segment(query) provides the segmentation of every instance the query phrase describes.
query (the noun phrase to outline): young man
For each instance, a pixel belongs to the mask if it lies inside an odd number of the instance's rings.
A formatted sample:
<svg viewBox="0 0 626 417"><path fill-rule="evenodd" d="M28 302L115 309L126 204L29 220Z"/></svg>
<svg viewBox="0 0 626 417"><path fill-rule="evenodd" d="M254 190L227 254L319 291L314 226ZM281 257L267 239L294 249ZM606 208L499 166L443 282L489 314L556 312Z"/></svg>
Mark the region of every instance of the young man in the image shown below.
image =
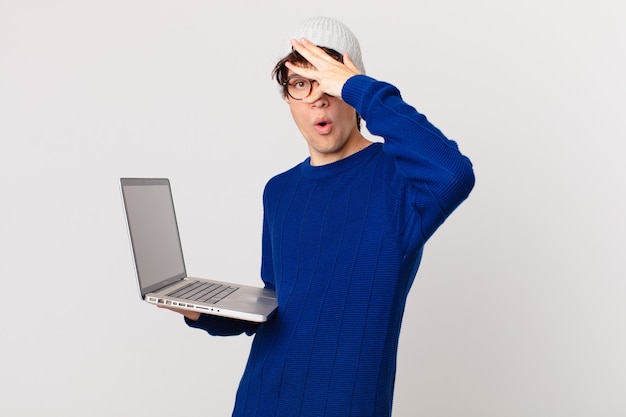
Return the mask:
<svg viewBox="0 0 626 417"><path fill-rule="evenodd" d="M264 192L263 246L261 275L266 287L277 291L279 310L269 321L261 325L186 312L187 324L215 335L256 334L237 395L233 416L257 417L294 416L379 417L391 415L399 334L406 298L418 268L425 242L470 192L475 182L470 161L427 119L403 101L396 87L364 75L358 41L345 25L331 18L318 17L307 20L294 31L285 49L285 57L273 70L294 120L307 143L311 157L269 181ZM360 116L366 121L368 131L384 139L384 143L372 143L360 133Z"/></svg>

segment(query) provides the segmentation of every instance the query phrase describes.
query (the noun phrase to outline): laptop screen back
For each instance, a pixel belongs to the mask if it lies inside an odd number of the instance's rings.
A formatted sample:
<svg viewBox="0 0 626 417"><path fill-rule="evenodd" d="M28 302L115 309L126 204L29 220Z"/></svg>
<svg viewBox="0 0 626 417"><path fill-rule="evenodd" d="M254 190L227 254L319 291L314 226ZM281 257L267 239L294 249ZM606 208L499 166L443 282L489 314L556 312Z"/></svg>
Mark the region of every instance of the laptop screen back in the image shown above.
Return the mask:
<svg viewBox="0 0 626 417"><path fill-rule="evenodd" d="M186 276L184 261L169 181L165 179L139 179L121 178L121 185L133 253L142 297L146 294L178 280Z"/></svg>

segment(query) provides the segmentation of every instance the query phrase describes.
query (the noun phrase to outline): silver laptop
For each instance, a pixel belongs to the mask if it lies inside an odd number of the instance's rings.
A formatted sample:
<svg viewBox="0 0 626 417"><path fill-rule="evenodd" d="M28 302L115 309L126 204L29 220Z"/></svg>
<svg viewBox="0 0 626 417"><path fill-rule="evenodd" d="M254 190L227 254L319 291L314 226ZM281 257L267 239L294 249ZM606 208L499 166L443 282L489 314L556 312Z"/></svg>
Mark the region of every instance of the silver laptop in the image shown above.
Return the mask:
<svg viewBox="0 0 626 417"><path fill-rule="evenodd" d="M187 276L169 179L163 178L120 178L121 190L138 284L141 297L149 303L220 316L256 322L265 322L278 307L274 291L256 287Z"/></svg>

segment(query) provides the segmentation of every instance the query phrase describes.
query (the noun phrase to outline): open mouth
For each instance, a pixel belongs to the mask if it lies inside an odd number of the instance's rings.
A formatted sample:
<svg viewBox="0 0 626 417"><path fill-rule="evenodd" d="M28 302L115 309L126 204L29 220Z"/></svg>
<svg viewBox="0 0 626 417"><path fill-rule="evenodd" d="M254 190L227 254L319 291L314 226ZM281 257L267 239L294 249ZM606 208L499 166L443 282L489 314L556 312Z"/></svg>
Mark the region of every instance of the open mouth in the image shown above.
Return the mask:
<svg viewBox="0 0 626 417"><path fill-rule="evenodd" d="M316 131L320 134L327 134L331 131L332 124L328 121L323 120L316 123L315 126Z"/></svg>
<svg viewBox="0 0 626 417"><path fill-rule="evenodd" d="M331 121L322 116L320 116L314 120L314 123L316 127L325 127L331 125Z"/></svg>

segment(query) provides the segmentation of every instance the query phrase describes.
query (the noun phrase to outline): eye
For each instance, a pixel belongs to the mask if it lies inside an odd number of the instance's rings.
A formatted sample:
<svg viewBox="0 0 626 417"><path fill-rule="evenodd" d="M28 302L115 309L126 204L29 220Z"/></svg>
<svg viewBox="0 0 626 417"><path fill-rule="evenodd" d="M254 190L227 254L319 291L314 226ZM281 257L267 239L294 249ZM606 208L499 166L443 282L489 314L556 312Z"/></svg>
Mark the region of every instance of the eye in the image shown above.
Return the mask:
<svg viewBox="0 0 626 417"><path fill-rule="evenodd" d="M310 86L310 82L308 79L302 78L293 78L288 81L289 87L294 89L301 90L307 90Z"/></svg>

